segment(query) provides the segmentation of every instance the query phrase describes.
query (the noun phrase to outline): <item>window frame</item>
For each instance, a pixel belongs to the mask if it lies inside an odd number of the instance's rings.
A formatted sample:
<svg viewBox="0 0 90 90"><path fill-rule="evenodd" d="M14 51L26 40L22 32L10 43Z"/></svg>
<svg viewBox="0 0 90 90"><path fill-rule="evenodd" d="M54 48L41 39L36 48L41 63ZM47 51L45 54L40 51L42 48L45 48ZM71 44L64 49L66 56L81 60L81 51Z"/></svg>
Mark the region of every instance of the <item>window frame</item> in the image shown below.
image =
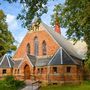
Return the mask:
<svg viewBox="0 0 90 90"><path fill-rule="evenodd" d="M26 50L27 54L30 54L30 43L28 43L26 47Z"/></svg>
<svg viewBox="0 0 90 90"><path fill-rule="evenodd" d="M53 67L53 71L54 75L56 73L58 73L58 67Z"/></svg>
<svg viewBox="0 0 90 90"><path fill-rule="evenodd" d="M2 74L7 74L7 70L5 69L3 69L2 72Z"/></svg>
<svg viewBox="0 0 90 90"><path fill-rule="evenodd" d="M42 55L47 55L47 45L45 39L42 43Z"/></svg>
<svg viewBox="0 0 90 90"><path fill-rule="evenodd" d="M69 73L71 72L71 67L69 66L66 67L66 72Z"/></svg>

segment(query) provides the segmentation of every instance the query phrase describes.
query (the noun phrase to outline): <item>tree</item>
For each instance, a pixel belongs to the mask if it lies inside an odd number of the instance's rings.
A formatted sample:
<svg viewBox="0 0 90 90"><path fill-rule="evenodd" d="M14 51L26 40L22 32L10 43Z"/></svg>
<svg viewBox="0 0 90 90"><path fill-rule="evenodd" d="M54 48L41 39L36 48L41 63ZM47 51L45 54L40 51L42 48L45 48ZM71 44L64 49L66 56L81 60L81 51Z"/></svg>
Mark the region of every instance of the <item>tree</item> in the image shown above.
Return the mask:
<svg viewBox="0 0 90 90"><path fill-rule="evenodd" d="M55 6L54 11L55 12L52 16L51 23L53 25L54 25L55 19L55 13L59 13L58 14L59 20L61 27L67 28L67 34L68 38L71 38L75 41L82 39L87 43L88 50L87 53L87 58L90 58L90 27L89 29L90 21L90 1L88 0L66 0L65 4L63 5L59 4Z"/></svg>
<svg viewBox="0 0 90 90"><path fill-rule="evenodd" d="M68 38L72 38L76 41L80 39L85 39L83 40L87 43L88 49L87 55L89 59L90 57L90 31L89 27L90 21L90 1L88 0L66 0L64 5L59 4L55 6L55 7L54 11L58 12L58 16L60 20L61 27L67 28L68 30L67 29L67 34ZM23 4L23 9L21 14L19 14L18 18L23 21L24 26L30 27L31 25L31 23L35 16L39 17L43 14L47 12L47 4L48 0L20 0L20 3ZM8 1L10 3L19 1L17 0L5 0ZM56 15L51 16L53 17L53 20L51 21L54 21L54 16ZM54 26L54 23L53 24Z"/></svg>
<svg viewBox="0 0 90 90"><path fill-rule="evenodd" d="M22 20L23 24L21 24L25 27L30 28L32 22L35 17L35 16L39 18L39 22L40 21L40 17L43 16L41 15L47 12L47 6L46 5L48 0L4 0L6 1L10 2L8 3L18 2L21 4L22 4L23 7L21 8L23 8L20 14L19 13L17 19L18 19ZM21 2L19 2L19 1L20 1Z"/></svg>
<svg viewBox="0 0 90 90"><path fill-rule="evenodd" d="M14 41L14 39L11 33L8 29L8 26L6 22L6 17L3 11L1 9L0 11L0 57L6 53L11 50L15 50L17 48L15 47L17 46L13 45Z"/></svg>

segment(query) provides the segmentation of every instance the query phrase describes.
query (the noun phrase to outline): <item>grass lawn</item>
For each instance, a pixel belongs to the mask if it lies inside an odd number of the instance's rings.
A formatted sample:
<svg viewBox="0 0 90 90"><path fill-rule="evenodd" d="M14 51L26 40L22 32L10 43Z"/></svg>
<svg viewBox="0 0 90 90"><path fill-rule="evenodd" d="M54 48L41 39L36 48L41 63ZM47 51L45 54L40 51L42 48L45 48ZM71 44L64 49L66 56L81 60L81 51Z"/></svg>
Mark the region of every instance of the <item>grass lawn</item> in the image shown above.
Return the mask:
<svg viewBox="0 0 90 90"><path fill-rule="evenodd" d="M62 85L64 86L56 85L52 85L40 87L42 88L39 90L90 90L90 81L83 81L85 82L80 85Z"/></svg>

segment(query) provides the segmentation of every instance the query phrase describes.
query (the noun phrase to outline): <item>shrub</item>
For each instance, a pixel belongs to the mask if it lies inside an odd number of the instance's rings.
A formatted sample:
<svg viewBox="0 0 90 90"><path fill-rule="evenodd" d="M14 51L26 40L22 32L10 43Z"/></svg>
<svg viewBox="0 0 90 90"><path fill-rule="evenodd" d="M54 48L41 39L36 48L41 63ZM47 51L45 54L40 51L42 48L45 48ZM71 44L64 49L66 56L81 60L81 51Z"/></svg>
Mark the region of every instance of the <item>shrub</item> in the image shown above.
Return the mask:
<svg viewBox="0 0 90 90"><path fill-rule="evenodd" d="M6 76L4 77L4 80L0 81L0 90L3 90L3 89L1 89L1 87L4 88L4 90L18 90L19 88L24 87L25 85L24 81L15 80L13 76ZM5 89L5 88L7 88Z"/></svg>

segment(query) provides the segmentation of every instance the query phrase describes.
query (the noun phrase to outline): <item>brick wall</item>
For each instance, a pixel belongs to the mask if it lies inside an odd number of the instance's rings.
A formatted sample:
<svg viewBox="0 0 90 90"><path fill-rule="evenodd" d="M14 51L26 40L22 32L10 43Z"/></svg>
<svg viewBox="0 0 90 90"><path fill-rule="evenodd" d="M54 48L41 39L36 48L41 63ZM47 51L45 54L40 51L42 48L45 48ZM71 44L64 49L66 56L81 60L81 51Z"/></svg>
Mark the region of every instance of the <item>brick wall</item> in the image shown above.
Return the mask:
<svg viewBox="0 0 90 90"><path fill-rule="evenodd" d="M45 39L46 43L47 47L46 45L47 49L47 55L53 55L59 47L55 41L56 40L53 40L51 36L46 32L44 27L40 27L39 30L40 31L32 31L34 32L31 31L27 33L21 44L17 50L13 58L22 58L26 53L26 47L29 42L30 44L30 50L31 48L30 52L32 52L29 54L34 55L34 39L36 35L38 37L39 45L39 54L37 55L42 56L42 43Z"/></svg>
<svg viewBox="0 0 90 90"><path fill-rule="evenodd" d="M0 80L3 76L12 75L12 70L13 72L12 68L0 68ZM6 74L3 74L3 70L6 70Z"/></svg>
<svg viewBox="0 0 90 90"><path fill-rule="evenodd" d="M36 79L41 81L45 83L48 83L46 82L51 83L62 83L60 82L66 83L71 82L69 83L74 82L72 83L76 82L80 82L82 80L82 76L78 73L81 71L78 71L77 65L56 65L58 66L54 66L40 67L36 68ZM44 72L43 70L43 73L38 73L37 69L38 71L38 68L43 68ZM57 73L54 73L53 68L53 67L57 67ZM70 72L67 72L67 67L71 67Z"/></svg>

